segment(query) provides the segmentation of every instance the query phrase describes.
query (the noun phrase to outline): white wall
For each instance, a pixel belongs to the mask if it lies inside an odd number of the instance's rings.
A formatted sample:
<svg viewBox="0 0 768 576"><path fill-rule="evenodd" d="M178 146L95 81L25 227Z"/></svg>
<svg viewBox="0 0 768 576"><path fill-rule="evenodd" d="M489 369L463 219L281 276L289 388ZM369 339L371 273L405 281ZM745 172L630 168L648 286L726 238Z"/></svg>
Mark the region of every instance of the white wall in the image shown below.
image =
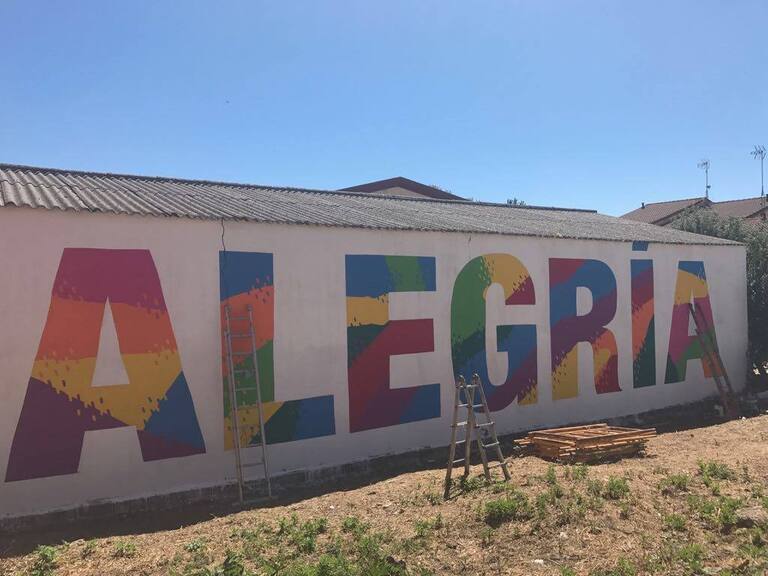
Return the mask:
<svg viewBox="0 0 768 576"><path fill-rule="evenodd" d="M501 433L633 413L696 400L715 392L714 381L703 377L700 361L689 362L686 382L663 384L677 267L680 260L704 261L720 351L733 382L742 385L746 371L746 313L745 258L743 247L663 245L651 244L647 252L632 252L631 244L486 235L382 231L227 222L225 238L229 251L273 252L276 295L274 357L277 400L333 394L336 435L280 444L270 452L272 473L325 466L448 443L453 391L450 313L453 284L459 271L471 258L488 253L511 253L527 267L536 289L535 306L503 306L497 285L489 289L489 329L498 324L536 324L538 352L538 402L529 406L513 403L495 415ZM220 222L5 208L0 211L0 410L0 516L26 515L103 500L121 499L219 484L233 477L232 453L224 450L219 309L219 255L222 231ZM53 283L64 248L148 249L154 259L207 451L203 454L144 462L133 427L86 432L78 473L4 483L11 446L49 307ZM391 358L391 387L441 383L441 418L353 433L349 431L345 273L346 254L416 255L436 257L436 291L391 294L390 319L433 318L435 352ZM580 344L579 397L553 401L551 391L548 258L595 258L609 265L617 281L618 309L610 325L618 345L619 381L623 391L597 395L593 384L590 347ZM631 258L650 258L654 260L657 386L632 388L630 265ZM490 376L503 379L507 361L491 347Z"/></svg>

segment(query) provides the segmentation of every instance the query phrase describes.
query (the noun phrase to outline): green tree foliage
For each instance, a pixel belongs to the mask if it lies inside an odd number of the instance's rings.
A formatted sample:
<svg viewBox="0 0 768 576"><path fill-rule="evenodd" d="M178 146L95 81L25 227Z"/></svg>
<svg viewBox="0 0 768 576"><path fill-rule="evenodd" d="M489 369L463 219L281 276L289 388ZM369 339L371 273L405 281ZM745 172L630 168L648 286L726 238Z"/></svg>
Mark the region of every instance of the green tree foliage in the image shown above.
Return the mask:
<svg viewBox="0 0 768 576"><path fill-rule="evenodd" d="M685 231L732 240L746 244L747 250L747 270L749 353L752 362L764 375L768 361L768 224L760 222L748 223L736 218L723 218L708 208L685 211L671 226Z"/></svg>

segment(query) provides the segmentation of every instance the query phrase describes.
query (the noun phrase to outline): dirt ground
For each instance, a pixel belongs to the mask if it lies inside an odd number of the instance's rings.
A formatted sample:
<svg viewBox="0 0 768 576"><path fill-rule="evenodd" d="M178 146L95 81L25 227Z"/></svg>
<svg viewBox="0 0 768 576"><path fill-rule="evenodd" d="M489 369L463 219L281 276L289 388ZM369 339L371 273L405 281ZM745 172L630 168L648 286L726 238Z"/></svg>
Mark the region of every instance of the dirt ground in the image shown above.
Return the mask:
<svg viewBox="0 0 768 576"><path fill-rule="evenodd" d="M211 575L282 574L290 575L393 574L593 575L674 574L768 574L768 527L762 523L768 501L768 415L691 430L663 434L649 442L645 456L582 468L550 463L531 456L511 458L512 482L487 485L475 477L456 487L449 502L442 499L443 468L405 474L354 489L326 493L297 502L247 510L191 522L179 527L139 533L135 525L111 526L90 538L64 542L66 532L35 535L49 546L30 550L28 535L0 541L0 575ZM743 519L744 510L757 517L753 523ZM480 474L481 466L474 466L473 476ZM501 509L501 519L490 514Z"/></svg>

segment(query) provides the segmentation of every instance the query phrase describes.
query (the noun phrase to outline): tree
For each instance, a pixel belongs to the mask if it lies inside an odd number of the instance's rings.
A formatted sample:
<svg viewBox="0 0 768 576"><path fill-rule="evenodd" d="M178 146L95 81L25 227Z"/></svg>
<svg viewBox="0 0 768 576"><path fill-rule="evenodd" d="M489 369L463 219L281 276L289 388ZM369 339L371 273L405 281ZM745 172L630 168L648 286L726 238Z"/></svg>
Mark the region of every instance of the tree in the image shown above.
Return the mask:
<svg viewBox="0 0 768 576"><path fill-rule="evenodd" d="M768 225L761 222L747 224L736 218L724 218L707 208L695 208L685 212L670 225L680 230L737 241L746 244L747 254L746 258L749 350L750 361L764 375L768 364Z"/></svg>

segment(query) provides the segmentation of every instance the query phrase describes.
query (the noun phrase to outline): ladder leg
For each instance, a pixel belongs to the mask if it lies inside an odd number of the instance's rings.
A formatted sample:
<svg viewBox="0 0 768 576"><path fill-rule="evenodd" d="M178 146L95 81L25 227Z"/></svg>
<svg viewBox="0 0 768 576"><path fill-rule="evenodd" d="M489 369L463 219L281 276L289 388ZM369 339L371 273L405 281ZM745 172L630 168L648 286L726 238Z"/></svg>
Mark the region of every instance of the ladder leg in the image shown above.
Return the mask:
<svg viewBox="0 0 768 576"><path fill-rule="evenodd" d="M448 499L450 491L452 470L455 457L456 447L456 440L458 417L459 391L458 386L455 386L455 397L453 414L450 445L444 487L444 499Z"/></svg>
<svg viewBox="0 0 768 576"><path fill-rule="evenodd" d="M495 447L496 454L505 478L507 481L511 479L511 475L508 469L507 463L503 455L496 431L495 426L495 422L492 421L487 399L479 377L478 375L479 392L486 420L489 425L491 440Z"/></svg>
<svg viewBox="0 0 768 576"><path fill-rule="evenodd" d="M255 327L253 320L253 312L251 304L247 305L249 319L255 380L257 399L261 443L263 468L267 489L268 497L272 497L271 482L269 472L267 452L267 440L265 432L265 428L263 407L259 369L259 364L257 354Z"/></svg>
<svg viewBox="0 0 768 576"><path fill-rule="evenodd" d="M225 334L226 357L228 373L228 386L230 398L231 415L232 429L236 471L237 478L239 503L242 504L244 500L243 495L243 475L241 455L241 449L239 429L239 422L235 381L232 348L231 328L230 321L230 309L228 303L225 307L225 319L226 323Z"/></svg>
<svg viewBox="0 0 768 576"><path fill-rule="evenodd" d="M465 436L464 477L468 477L470 473L471 445L474 431L472 424L472 397L469 393L466 383L462 378L463 385L461 388L464 393L464 398L467 408L467 416L466 420L467 424L465 428Z"/></svg>
<svg viewBox="0 0 768 576"><path fill-rule="evenodd" d="M483 467L485 477L487 482L491 481L490 471L488 465L488 461L482 435L477 425L477 420L474 408L476 390L480 387L480 397L483 398L479 376L475 374L472 379L472 385L470 397L471 400L468 407L470 417L468 420L468 428L474 432Z"/></svg>

